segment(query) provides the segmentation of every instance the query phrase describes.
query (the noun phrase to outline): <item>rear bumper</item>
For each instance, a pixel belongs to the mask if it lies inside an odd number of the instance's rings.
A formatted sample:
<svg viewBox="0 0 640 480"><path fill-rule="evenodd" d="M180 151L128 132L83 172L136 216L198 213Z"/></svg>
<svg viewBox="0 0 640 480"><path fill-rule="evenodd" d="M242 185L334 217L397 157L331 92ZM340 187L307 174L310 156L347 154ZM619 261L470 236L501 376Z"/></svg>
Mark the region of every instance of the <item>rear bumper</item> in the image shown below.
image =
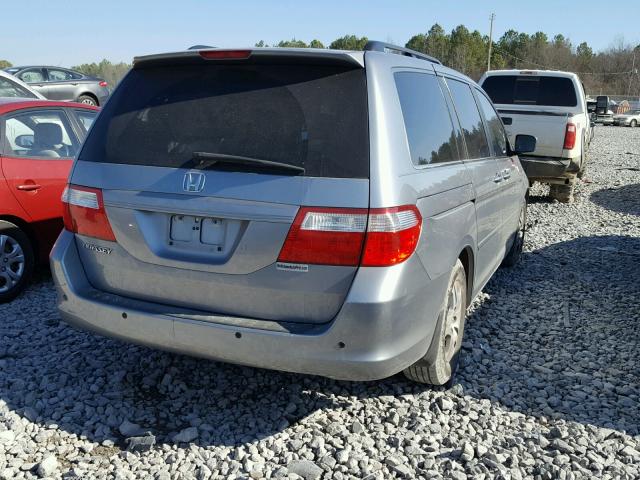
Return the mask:
<svg viewBox="0 0 640 480"><path fill-rule="evenodd" d="M565 177L571 164L571 159L557 158L542 158L521 156L520 161L527 176L531 180L538 180Z"/></svg>
<svg viewBox="0 0 640 480"><path fill-rule="evenodd" d="M387 269L361 268L342 308L334 320L324 325L314 325L305 330L304 323L293 329L278 323L247 319L232 319L200 313L193 315L171 306L139 301L98 291L89 284L80 261L73 234L64 230L51 251L50 261L54 279L58 290L58 308L65 322L80 328L123 340L184 354L263 368L318 375L345 380L373 380L387 377L399 372L426 354L434 333L438 314L446 287L446 275L430 281L417 255L400 265Z"/></svg>

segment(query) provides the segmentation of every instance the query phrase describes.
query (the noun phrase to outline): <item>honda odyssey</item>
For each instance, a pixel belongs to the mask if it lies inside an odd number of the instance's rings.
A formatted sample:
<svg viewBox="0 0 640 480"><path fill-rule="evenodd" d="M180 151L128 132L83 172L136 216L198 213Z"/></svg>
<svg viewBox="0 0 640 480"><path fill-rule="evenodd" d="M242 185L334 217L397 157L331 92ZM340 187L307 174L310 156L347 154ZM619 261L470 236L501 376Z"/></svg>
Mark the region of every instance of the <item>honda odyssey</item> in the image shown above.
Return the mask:
<svg viewBox="0 0 640 480"><path fill-rule="evenodd" d="M419 52L371 41L363 52L305 49L197 50L139 57L112 96L86 138L65 193L65 227L50 256L62 317L71 324L109 336L167 350L246 365L354 380L380 379L404 370L412 380L444 385L454 372L462 341L467 306L501 264L514 265L523 247L527 181L516 154L534 149L536 139L521 134L510 149L500 120L487 96L472 80Z"/></svg>

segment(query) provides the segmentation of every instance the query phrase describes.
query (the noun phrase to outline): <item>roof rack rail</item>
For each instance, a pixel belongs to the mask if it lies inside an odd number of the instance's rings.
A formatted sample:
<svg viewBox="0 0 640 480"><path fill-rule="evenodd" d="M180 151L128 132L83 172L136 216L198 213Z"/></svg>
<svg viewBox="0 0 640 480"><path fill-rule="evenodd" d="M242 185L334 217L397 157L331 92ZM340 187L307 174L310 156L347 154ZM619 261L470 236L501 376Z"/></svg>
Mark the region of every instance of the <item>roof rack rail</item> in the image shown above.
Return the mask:
<svg viewBox="0 0 640 480"><path fill-rule="evenodd" d="M379 41L368 41L364 48L365 51L373 51L397 54L426 60L440 65L443 63L436 58L426 54L410 49Z"/></svg>

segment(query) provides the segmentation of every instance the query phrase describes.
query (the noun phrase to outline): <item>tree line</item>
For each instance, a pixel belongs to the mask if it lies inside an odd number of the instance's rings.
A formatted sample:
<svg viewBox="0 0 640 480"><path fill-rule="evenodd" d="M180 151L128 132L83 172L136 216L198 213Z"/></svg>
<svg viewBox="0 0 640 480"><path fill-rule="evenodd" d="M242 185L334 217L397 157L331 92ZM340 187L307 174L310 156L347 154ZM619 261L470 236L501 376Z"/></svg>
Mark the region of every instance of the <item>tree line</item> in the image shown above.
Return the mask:
<svg viewBox="0 0 640 480"><path fill-rule="evenodd" d="M551 69L577 72L581 78L588 93L594 95L600 94L640 96L640 77L637 72L640 67L640 45L632 46L619 41L603 51L596 52L585 42L575 45L561 33L551 37L541 31L530 34L509 30L492 42L491 69ZM427 32L413 35L404 46L437 57L446 65L460 71L477 80L486 71L489 46L489 38L477 30L471 31L462 24L447 33L437 22ZM309 42L297 39L283 40L270 46L285 48L327 48L343 50L363 50L369 38L346 34L325 46L320 40L314 39ZM103 78L113 87L131 67L126 63L113 63L105 59L100 62L72 66L77 71ZM0 68L11 66L10 62L0 59ZM256 47L270 47L262 40L255 44Z"/></svg>

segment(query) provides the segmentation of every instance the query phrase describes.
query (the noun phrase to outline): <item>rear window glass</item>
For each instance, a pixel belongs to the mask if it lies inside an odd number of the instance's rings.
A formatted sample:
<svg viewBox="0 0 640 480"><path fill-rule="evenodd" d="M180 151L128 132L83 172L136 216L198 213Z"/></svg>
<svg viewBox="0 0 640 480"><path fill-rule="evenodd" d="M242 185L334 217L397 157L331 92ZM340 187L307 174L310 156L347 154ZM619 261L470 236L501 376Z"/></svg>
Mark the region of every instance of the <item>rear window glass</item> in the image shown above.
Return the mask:
<svg viewBox="0 0 640 480"><path fill-rule="evenodd" d="M96 121L78 159L84 161L182 168L192 167L195 152L240 156L304 167L306 176L349 178L369 178L369 150L366 82L364 70L332 66L290 65L200 65L191 65L134 69L125 78Z"/></svg>
<svg viewBox="0 0 640 480"><path fill-rule="evenodd" d="M542 76L500 75L487 77L481 86L487 93L495 104L518 104L548 106L577 106L576 90L573 82L570 78Z"/></svg>

